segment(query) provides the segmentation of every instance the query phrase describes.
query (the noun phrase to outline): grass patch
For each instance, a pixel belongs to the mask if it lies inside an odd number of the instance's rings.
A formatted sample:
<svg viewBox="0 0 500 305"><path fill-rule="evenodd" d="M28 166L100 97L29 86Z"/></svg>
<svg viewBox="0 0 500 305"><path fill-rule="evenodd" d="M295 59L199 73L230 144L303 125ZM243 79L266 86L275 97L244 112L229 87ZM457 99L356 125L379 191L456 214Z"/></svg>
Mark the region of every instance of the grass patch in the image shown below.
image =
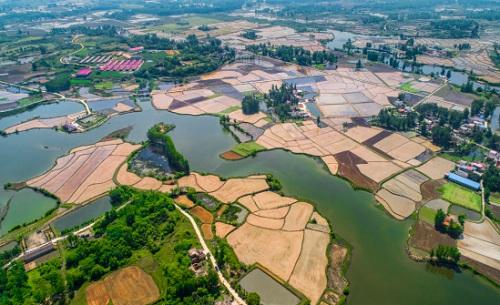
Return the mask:
<svg viewBox="0 0 500 305"><path fill-rule="evenodd" d="M254 142L247 142L243 143L240 143L233 148L232 151L242 156L242 157L246 157L254 154L260 151L266 150L266 148Z"/></svg>
<svg viewBox="0 0 500 305"><path fill-rule="evenodd" d="M439 155L443 158L454 162L457 163L462 160L464 160L470 162L482 161L485 158L483 157L478 155L470 156L461 156L456 154L450 153L443 153Z"/></svg>
<svg viewBox="0 0 500 305"><path fill-rule="evenodd" d="M313 67L319 70L325 70L326 66L325 64L314 64Z"/></svg>
<svg viewBox="0 0 500 305"><path fill-rule="evenodd" d="M36 94L21 99L17 101L19 107L24 107L37 102L41 101L44 98L40 95Z"/></svg>
<svg viewBox="0 0 500 305"><path fill-rule="evenodd" d="M400 89L411 93L417 93L418 91L418 90L412 87L410 82L407 82L400 85Z"/></svg>
<svg viewBox="0 0 500 305"><path fill-rule="evenodd" d="M466 188L454 183L449 182L441 186L439 190L442 194L442 198L454 204L476 211L481 213L481 197L476 193Z"/></svg>
<svg viewBox="0 0 500 305"><path fill-rule="evenodd" d="M437 212L433 209L424 206L420 208L419 213L419 219L433 225L434 223L435 216Z"/></svg>

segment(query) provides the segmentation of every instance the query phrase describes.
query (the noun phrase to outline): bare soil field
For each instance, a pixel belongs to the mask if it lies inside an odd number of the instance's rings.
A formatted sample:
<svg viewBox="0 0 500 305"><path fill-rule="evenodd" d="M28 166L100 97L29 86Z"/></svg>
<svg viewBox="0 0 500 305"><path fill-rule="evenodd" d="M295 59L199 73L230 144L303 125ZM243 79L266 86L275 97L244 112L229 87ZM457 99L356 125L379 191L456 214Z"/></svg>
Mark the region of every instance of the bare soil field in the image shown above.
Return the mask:
<svg viewBox="0 0 500 305"><path fill-rule="evenodd" d="M267 191L268 192L262 192L257 194L253 196L253 199L259 209L275 209L280 207L287 206L297 201L295 198L285 197L275 193Z"/></svg>
<svg viewBox="0 0 500 305"><path fill-rule="evenodd" d="M217 222L215 223L216 235L221 238L225 238L229 233L235 229L235 226L228 224L220 222Z"/></svg>
<svg viewBox="0 0 500 305"><path fill-rule="evenodd" d="M275 230L281 230L284 224L284 219L279 219L263 217L258 216L254 214L249 214L246 220L247 223L260 228L270 229Z"/></svg>
<svg viewBox="0 0 500 305"><path fill-rule="evenodd" d="M260 210L256 211L254 214L258 216L269 218L280 219L285 218L285 217L288 213L290 209L288 206L284 206L286 207L274 208L276 209Z"/></svg>
<svg viewBox="0 0 500 305"><path fill-rule="evenodd" d="M206 240L212 240L213 238L213 233L211 228L211 224L202 224L201 226L201 230L203 235Z"/></svg>
<svg viewBox="0 0 500 305"><path fill-rule="evenodd" d="M272 230L260 228L246 223L226 236L228 241L233 248L240 261L246 264L253 264L258 262L273 273L283 279L287 280L290 276L301 251L303 232L287 232L279 230Z"/></svg>
<svg viewBox="0 0 500 305"><path fill-rule="evenodd" d="M422 221L417 221L409 242L410 246L429 252L434 248L441 244L442 245L456 246L456 241L448 235L436 231L434 227Z"/></svg>
<svg viewBox="0 0 500 305"><path fill-rule="evenodd" d="M300 255L289 281L290 284L302 292L311 300L311 304L316 304L320 298L327 285L327 279L325 276L325 269L328 264L328 260L325 254L329 243L329 238L328 234L306 229L304 232L304 239Z"/></svg>
<svg viewBox="0 0 500 305"><path fill-rule="evenodd" d="M313 212L313 207L308 203L302 202L298 202L293 204L290 208L290 210L286 216L284 225L282 230L289 231L304 230Z"/></svg>
<svg viewBox="0 0 500 305"><path fill-rule="evenodd" d="M440 179L444 178L445 174L451 170L455 168L456 164L451 161L444 159L440 157L435 157L427 162L421 166L416 169L434 180Z"/></svg>
<svg viewBox="0 0 500 305"><path fill-rule="evenodd" d="M159 299L160 295L159 291L151 276L146 273L141 269L135 266L131 266L119 270L113 273L102 280L91 284L87 289L87 305L108 305L110 301L114 304L119 305L145 305L153 303Z"/></svg>
<svg viewBox="0 0 500 305"><path fill-rule="evenodd" d="M190 209L190 213L194 215L197 218L204 224L211 224L213 221L213 217L211 213L202 207L200 206L196 206Z"/></svg>
<svg viewBox="0 0 500 305"><path fill-rule="evenodd" d="M113 175L118 168L126 159L127 155L138 149L141 145L131 145L120 140L99 142L94 145L90 145L74 149L66 156L60 158L52 169L40 176L27 181L27 186L42 188L52 193L64 202L82 203L106 192L115 187L113 180Z"/></svg>
<svg viewBox="0 0 500 305"><path fill-rule="evenodd" d="M338 172L341 176L345 177L351 181L356 185L373 191L378 188L378 184L373 180L369 178L361 172L357 165L367 163L349 151L335 154L335 158L339 163L339 168Z"/></svg>
<svg viewBox="0 0 500 305"><path fill-rule="evenodd" d="M442 178L438 180L429 180L425 182L421 185L421 191L423 198L423 200L429 200L433 199L440 198L441 194L438 190L445 182Z"/></svg>
<svg viewBox="0 0 500 305"><path fill-rule="evenodd" d="M240 155L232 151L228 151L226 152L225 152L220 155L221 157L222 158L228 160L240 160L244 158Z"/></svg>
<svg viewBox="0 0 500 305"><path fill-rule="evenodd" d="M179 195L175 200L175 202L181 206L186 208L190 208L194 207L195 204L185 195Z"/></svg>
<svg viewBox="0 0 500 305"><path fill-rule="evenodd" d="M390 192L383 188L377 192L376 197L379 202L382 203L388 212L396 218L399 219L403 219L409 217L415 210L416 206L415 202L407 198L400 196L394 194Z"/></svg>
<svg viewBox="0 0 500 305"><path fill-rule="evenodd" d="M251 194L263 191L269 188L269 187L264 179L248 179L250 178L242 179L237 178L228 180L221 188L210 194L222 202L227 203L233 202L237 199L245 195Z"/></svg>

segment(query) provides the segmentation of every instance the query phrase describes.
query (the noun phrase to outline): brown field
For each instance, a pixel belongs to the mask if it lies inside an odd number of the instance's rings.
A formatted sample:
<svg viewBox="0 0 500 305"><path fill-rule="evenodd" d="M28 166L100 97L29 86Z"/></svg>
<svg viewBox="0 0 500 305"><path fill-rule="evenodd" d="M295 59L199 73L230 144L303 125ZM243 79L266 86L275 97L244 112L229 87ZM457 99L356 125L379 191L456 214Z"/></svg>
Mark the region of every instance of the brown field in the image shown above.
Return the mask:
<svg viewBox="0 0 500 305"><path fill-rule="evenodd" d="M200 206L195 206L190 210L191 214L192 214L199 219L202 223L207 224L211 224L213 221L213 215L208 211L202 207Z"/></svg>
<svg viewBox="0 0 500 305"><path fill-rule="evenodd" d="M382 162L373 162L366 164L358 164L357 166L362 174L376 182L380 182L401 170L402 169L393 163L393 162L386 161Z"/></svg>
<svg viewBox="0 0 500 305"><path fill-rule="evenodd" d="M215 224L216 234L218 237L222 238L226 237L229 233L235 229L235 226L228 224L220 222L216 222Z"/></svg>
<svg viewBox="0 0 500 305"><path fill-rule="evenodd" d="M181 195L175 199L175 202L181 206L183 207L190 208L194 207L195 204L185 195Z"/></svg>
<svg viewBox="0 0 500 305"><path fill-rule="evenodd" d="M222 202L227 203L234 202L239 198L245 195L251 194L265 190L269 188L265 179L254 179L237 178L228 180L220 189L210 194Z"/></svg>
<svg viewBox="0 0 500 305"><path fill-rule="evenodd" d="M284 220L283 219L279 219L269 218L257 216L254 214L249 214L246 220L247 223L257 227L263 228L267 229L278 230L282 228L284 224Z"/></svg>
<svg viewBox="0 0 500 305"><path fill-rule="evenodd" d="M367 175L363 174L359 167L361 165L367 165L364 160L363 160L356 155L349 151L335 154L335 158L339 161L339 169L338 173L342 176L347 178L357 186L365 188L371 190L375 190L378 188L378 184L374 180L370 179Z"/></svg>
<svg viewBox="0 0 500 305"><path fill-rule="evenodd" d="M347 136L355 140L356 142L361 143L375 136L381 132L382 130L377 128L360 126L354 126L356 127L349 128L345 133Z"/></svg>
<svg viewBox="0 0 500 305"><path fill-rule="evenodd" d="M262 192L257 194L253 196L253 199L259 209L275 209L280 207L287 206L297 201L296 199L288 197L281 196L273 192L266 191L268 192Z"/></svg>
<svg viewBox="0 0 500 305"><path fill-rule="evenodd" d="M329 243L329 236L328 234L306 229L304 232L304 239L301 253L290 278L289 283L303 293L311 300L311 304L316 304L320 298L327 285L327 279L325 276L325 270L328 264L328 260L325 254Z"/></svg>
<svg viewBox="0 0 500 305"><path fill-rule="evenodd" d="M221 187L224 183L225 182L221 181L219 177L214 175L201 175L197 173L193 173L196 179L197 184L207 192L211 192L215 191Z"/></svg>
<svg viewBox="0 0 500 305"><path fill-rule="evenodd" d="M140 180L140 181L133 185L136 188L143 190L157 190L162 186L162 182L154 178L150 177L145 177Z"/></svg>
<svg viewBox="0 0 500 305"><path fill-rule="evenodd" d="M474 223L466 222L463 237L464 238L458 241L458 246L463 256L495 269L500 272L500 236L488 219L480 223Z"/></svg>
<svg viewBox="0 0 500 305"><path fill-rule="evenodd" d="M128 171L128 166L125 162L120 168L116 176L118 183L125 185L132 185L140 181L142 177L140 177L135 174Z"/></svg>
<svg viewBox="0 0 500 305"><path fill-rule="evenodd" d="M398 219L402 219L406 218L412 214L415 210L416 206L415 202L407 198L393 194L386 190L387 189L382 188L381 190L377 192L376 197L380 203L382 203L390 213L393 216Z"/></svg>
<svg viewBox="0 0 500 305"><path fill-rule="evenodd" d="M283 226L283 230L288 231L304 230L313 212L313 207L309 203L301 202L297 202L291 206L290 210L287 215L285 219L285 225Z"/></svg>
<svg viewBox="0 0 500 305"><path fill-rule="evenodd" d="M444 179L441 179L437 180L429 180L421 184L421 192L424 200L429 200L438 198L442 195L441 194L438 190L442 184L446 183Z"/></svg>
<svg viewBox="0 0 500 305"><path fill-rule="evenodd" d="M135 266L131 266L119 270L111 274L104 279L94 283L89 286L86 291L87 301L87 305L108 305L110 301L116 305L145 305L153 303L159 299L160 295L159 291L151 276L146 273L141 269Z"/></svg>
<svg viewBox="0 0 500 305"><path fill-rule="evenodd" d="M274 209L264 210L260 210L255 212L254 214L258 216L269 218L273 218L278 219L284 218L287 214L289 210L289 208L287 205L286 207L282 207Z"/></svg>
<svg viewBox="0 0 500 305"><path fill-rule="evenodd" d="M194 189L198 192L204 192L204 191L197 183L196 178L193 173L188 176L184 176L177 180L178 187L181 188L186 187L190 187Z"/></svg>
<svg viewBox="0 0 500 305"><path fill-rule="evenodd" d="M443 245L456 246L456 241L448 235L436 231L434 227L422 221L417 221L415 225L414 231L409 240L410 246L429 252L434 248L441 244Z"/></svg>
<svg viewBox="0 0 500 305"><path fill-rule="evenodd" d="M405 197L416 202L422 201L422 195L420 190L420 186L429 179L422 174L414 170L409 170L405 172L400 174L383 184L383 187L388 190L393 194Z"/></svg>
<svg viewBox="0 0 500 305"><path fill-rule="evenodd" d="M234 250L240 261L250 265L258 262L273 273L285 280L289 278L293 270L295 264L300 254L303 236L303 232L298 231L294 232L287 232L279 230L272 230L259 228L246 223L227 235L227 240Z"/></svg>
<svg viewBox="0 0 500 305"><path fill-rule="evenodd" d="M265 113L259 112L251 115L247 115L243 114L242 110L237 110L228 114L230 119L235 120L239 122L244 122L248 123L253 124L266 117Z"/></svg>
<svg viewBox="0 0 500 305"><path fill-rule="evenodd" d="M251 212L254 212L258 210L258 209L257 205L256 205L252 195L247 195L249 196L245 196L239 199L238 202L246 208Z"/></svg>
<svg viewBox="0 0 500 305"><path fill-rule="evenodd" d="M440 179L444 178L445 174L451 170L455 168L455 163L451 161L444 159L440 157L435 157L426 163L416 169L434 180Z"/></svg>
<svg viewBox="0 0 500 305"><path fill-rule="evenodd" d="M203 235L206 240L212 240L213 238L213 233L211 228L211 224L202 224L201 226L201 230Z"/></svg>
<svg viewBox="0 0 500 305"><path fill-rule="evenodd" d="M220 157L226 160L240 160L244 158L240 155L232 151L228 151L221 154Z"/></svg>
<svg viewBox="0 0 500 305"><path fill-rule="evenodd" d="M114 173L125 160L128 155L141 146L137 145L132 145L121 140L113 140L100 142L93 145L78 147L70 151L69 155L59 158L55 166L44 174L40 176L27 181L27 186L42 188L52 193L56 196L63 202L68 202L81 203L105 193L116 186L112 180Z"/></svg>

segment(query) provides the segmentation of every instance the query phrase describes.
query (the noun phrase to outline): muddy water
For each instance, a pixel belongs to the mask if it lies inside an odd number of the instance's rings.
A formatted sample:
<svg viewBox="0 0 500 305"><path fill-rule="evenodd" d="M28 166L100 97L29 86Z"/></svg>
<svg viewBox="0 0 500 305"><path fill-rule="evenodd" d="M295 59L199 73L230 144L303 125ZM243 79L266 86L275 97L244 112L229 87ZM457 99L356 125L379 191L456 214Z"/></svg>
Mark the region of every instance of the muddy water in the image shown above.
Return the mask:
<svg viewBox="0 0 500 305"><path fill-rule="evenodd" d="M366 192L353 190L349 184L342 179L329 175L322 165L310 158L281 151L262 152L255 157L239 161L225 161L218 158L218 154L227 150L236 143L231 136L223 132L217 118L207 116L197 117L181 116L154 110L146 103L142 104L143 112L114 117L104 125L87 133L70 135L50 130L36 130L0 139L0 184L10 181L24 180L41 173L50 168L57 157L63 155L72 147L93 143L117 129L133 125L129 140L138 142L145 139L147 129L156 122L163 121L177 125L172 135L178 149L186 155L193 170L216 173L227 176L236 176L262 172L271 173L281 180L287 194L315 203L318 209L332 224L334 231L350 242L354 247L352 264L347 275L351 283L348 304L367 305L390 305L413 304L417 305L464 304L497 304L500 297L500 290L469 272L457 273L444 272L410 260L404 250L411 221L400 222L393 219L374 206L374 197ZM32 205L23 203L16 206L33 217L38 217L31 210ZM0 190L0 205L3 199L17 194ZM6 218L14 224L20 215L9 213Z"/></svg>

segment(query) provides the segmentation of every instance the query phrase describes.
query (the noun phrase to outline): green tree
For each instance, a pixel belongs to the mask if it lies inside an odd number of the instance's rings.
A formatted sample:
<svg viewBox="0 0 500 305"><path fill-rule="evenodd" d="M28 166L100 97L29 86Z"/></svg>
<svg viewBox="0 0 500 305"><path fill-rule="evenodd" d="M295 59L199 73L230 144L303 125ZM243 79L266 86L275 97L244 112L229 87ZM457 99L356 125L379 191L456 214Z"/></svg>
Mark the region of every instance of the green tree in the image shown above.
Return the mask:
<svg viewBox="0 0 500 305"><path fill-rule="evenodd" d="M253 292L249 292L246 299L248 304L249 305L260 305L260 297L257 293Z"/></svg>
<svg viewBox="0 0 500 305"><path fill-rule="evenodd" d="M446 228L444 224L443 224L446 217L446 216L445 212L441 209L439 209L436 214L435 216L434 223L435 229L441 232L446 232Z"/></svg>

